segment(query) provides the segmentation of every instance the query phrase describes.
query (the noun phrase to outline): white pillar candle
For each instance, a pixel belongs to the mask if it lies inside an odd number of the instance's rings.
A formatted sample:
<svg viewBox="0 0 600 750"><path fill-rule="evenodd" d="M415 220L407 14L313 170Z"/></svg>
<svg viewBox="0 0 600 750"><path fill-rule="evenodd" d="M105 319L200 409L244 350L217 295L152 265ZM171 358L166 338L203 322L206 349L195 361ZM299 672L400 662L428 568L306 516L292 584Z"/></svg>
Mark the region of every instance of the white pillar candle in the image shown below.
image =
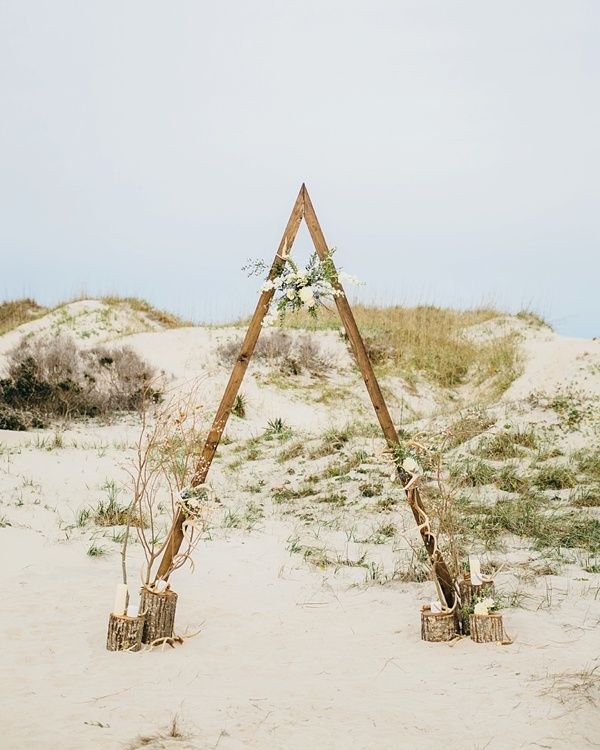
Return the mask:
<svg viewBox="0 0 600 750"><path fill-rule="evenodd" d="M161 580L156 581L154 585L154 590L157 592L164 592L166 589L168 584L167 581L161 579Z"/></svg>
<svg viewBox="0 0 600 750"><path fill-rule="evenodd" d="M136 603L130 604L127 608L127 617L133 618L137 618L139 614L139 602L134 602Z"/></svg>
<svg viewBox="0 0 600 750"><path fill-rule="evenodd" d="M483 581L481 574L480 562L479 558L475 555L469 555L469 563L471 583L473 585L481 585Z"/></svg>
<svg viewBox="0 0 600 750"><path fill-rule="evenodd" d="M117 616L124 616L127 606L128 594L128 589L126 584L117 584L114 606L113 610L113 614Z"/></svg>
<svg viewBox="0 0 600 750"><path fill-rule="evenodd" d="M471 584L474 586L479 586L483 584L483 579L481 574L477 572L473 571L471 573Z"/></svg>
<svg viewBox="0 0 600 750"><path fill-rule="evenodd" d="M442 607L441 602L437 601L433 601L431 602L430 603L430 611L433 613L441 613L442 609Z"/></svg>

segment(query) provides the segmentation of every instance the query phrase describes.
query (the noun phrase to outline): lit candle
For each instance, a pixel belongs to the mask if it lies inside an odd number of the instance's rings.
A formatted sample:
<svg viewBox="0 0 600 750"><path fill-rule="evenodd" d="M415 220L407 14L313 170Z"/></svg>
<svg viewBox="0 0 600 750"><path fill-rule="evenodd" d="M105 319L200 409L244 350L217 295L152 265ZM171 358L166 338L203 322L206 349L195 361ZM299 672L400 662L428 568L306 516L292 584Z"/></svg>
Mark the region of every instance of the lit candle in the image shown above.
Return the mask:
<svg viewBox="0 0 600 750"><path fill-rule="evenodd" d="M127 608L127 617L133 618L137 618L139 613L139 602L134 602L136 603L130 604Z"/></svg>
<svg viewBox="0 0 600 750"><path fill-rule="evenodd" d="M125 612L127 607L128 595L128 589L126 584L117 584L114 606L113 610L113 614L117 616L123 616Z"/></svg>
<svg viewBox="0 0 600 750"><path fill-rule="evenodd" d="M161 579L161 580L156 581L154 585L154 590L159 593L164 592L166 589L168 584L167 581Z"/></svg>

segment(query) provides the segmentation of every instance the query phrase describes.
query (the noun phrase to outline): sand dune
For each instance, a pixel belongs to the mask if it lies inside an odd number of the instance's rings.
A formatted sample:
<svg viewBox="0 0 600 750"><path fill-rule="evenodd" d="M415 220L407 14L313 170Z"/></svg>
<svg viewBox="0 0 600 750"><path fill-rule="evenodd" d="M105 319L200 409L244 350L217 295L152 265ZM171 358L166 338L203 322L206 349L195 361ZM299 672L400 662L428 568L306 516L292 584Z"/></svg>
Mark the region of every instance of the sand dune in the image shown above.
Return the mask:
<svg viewBox="0 0 600 750"><path fill-rule="evenodd" d="M596 747L598 741L600 577L597 557L573 548L548 553L526 539L506 534L500 547L487 556L504 564L496 582L516 607L505 608L505 624L513 645L478 645L466 638L449 645L420 641L419 605L434 598L433 584L392 575L419 538L376 431L352 435L340 455L363 451L363 463L347 483L324 479L321 493L335 491L345 496L341 506L300 498L286 504L274 500L274 490L292 487L340 456L280 458L285 445L317 446L328 427L373 420L364 388L343 343L333 331L312 334L334 364L321 379L303 375L283 383L270 379L267 365L252 363L242 389L248 402L245 419L232 418L209 478L216 498L211 504L210 529L195 556L195 569L178 571L172 582L180 597L176 630L183 635L196 633L175 649L112 654L105 650L106 625L120 571L119 545L113 538L117 530L78 523L79 510L96 506L111 482L126 498L127 462L140 427L136 416L124 416L112 424L81 422L28 433L0 431L0 530L7 594L2 615L2 747L12 750L31 748L185 748L233 750L256 748L487 749ZM600 342L569 339L519 323L524 370L499 400L486 406L499 419L490 434L509 423L532 426L562 450L564 463L573 449L599 447ZM130 309L107 313L104 304L85 300L0 337L0 361L23 335L45 336L68 330L83 345L114 340L130 346L162 372L167 390L195 388L208 425L230 372L215 354L217 345L241 333L233 329L184 328L168 330ZM444 404L425 382L411 389L396 377L382 378L394 420L436 434L472 405L474 389L466 385ZM561 430L561 414L529 396L577 391L583 417L572 430ZM269 421L281 417L292 431L288 443L263 439L250 459L247 440L262 436ZM338 560L320 567L298 551L311 548ZM385 521L395 528L382 545L366 539ZM130 575L135 579L142 560L139 545L131 545ZM376 499L393 495L401 501L390 510L376 511ZM479 501L504 495L493 487L472 488ZM168 726L177 714L184 737L169 737ZM363 497L359 488L367 481L378 487L375 497ZM468 451L468 444L457 447L448 460ZM86 554L93 545L105 551L97 557ZM553 493L568 504L568 490ZM579 511L597 517L597 507ZM537 470L522 460L522 470Z"/></svg>

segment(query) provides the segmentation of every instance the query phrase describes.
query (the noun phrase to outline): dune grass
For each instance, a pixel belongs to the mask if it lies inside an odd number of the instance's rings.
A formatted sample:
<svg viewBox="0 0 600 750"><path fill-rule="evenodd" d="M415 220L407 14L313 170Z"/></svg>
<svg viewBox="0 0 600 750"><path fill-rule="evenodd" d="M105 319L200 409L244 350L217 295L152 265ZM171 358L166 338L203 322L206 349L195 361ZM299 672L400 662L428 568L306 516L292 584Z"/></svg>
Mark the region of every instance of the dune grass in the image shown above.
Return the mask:
<svg viewBox="0 0 600 750"><path fill-rule="evenodd" d="M0 303L0 336L27 322L37 318L47 313L48 309L40 305L34 300L30 298L24 298L20 299L7 301Z"/></svg>
<svg viewBox="0 0 600 750"><path fill-rule="evenodd" d="M44 307L31 298L25 298L7 301L0 303L0 336L27 322L34 320L60 309L66 305L85 299L96 299L91 297L77 297L62 302L50 308ZM143 299L132 297L107 296L98 298L103 303L112 307L128 306L133 310L143 314L150 320L159 324L164 328L169 329L190 326L194 324L166 311L158 309Z"/></svg>
<svg viewBox="0 0 600 750"><path fill-rule="evenodd" d="M401 306L375 307L358 304L353 306L354 314L373 362L390 374L410 375L416 371L428 380L442 387L455 387L471 379L478 383L491 380L496 393L502 393L521 372L516 335L511 333L483 341L476 341L461 335L465 328L497 318L501 313L491 308L483 308L468 310L451 310L428 305L410 308ZM341 329L341 322L336 310L320 310L316 320L302 310L286 316L283 327L310 330Z"/></svg>
<svg viewBox="0 0 600 750"><path fill-rule="evenodd" d="M147 318L167 329L183 327L194 326L193 322L187 321L172 313L157 308L153 306L145 300L135 297L105 296L100 298L100 301L111 306L118 306L123 305L128 306L135 311L145 314Z"/></svg>

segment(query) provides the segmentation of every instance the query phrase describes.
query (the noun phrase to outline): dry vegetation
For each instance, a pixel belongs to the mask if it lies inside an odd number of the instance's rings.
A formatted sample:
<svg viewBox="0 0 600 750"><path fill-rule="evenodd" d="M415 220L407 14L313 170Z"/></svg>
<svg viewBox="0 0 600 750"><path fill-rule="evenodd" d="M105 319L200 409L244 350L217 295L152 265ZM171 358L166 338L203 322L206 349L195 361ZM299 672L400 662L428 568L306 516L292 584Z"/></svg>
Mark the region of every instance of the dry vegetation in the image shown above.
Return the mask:
<svg viewBox="0 0 600 750"><path fill-rule="evenodd" d="M9 353L7 377L0 380L0 428L18 430L44 426L52 418L95 417L141 409L146 403L160 398L160 390L153 384L154 370L129 347L111 347L99 346L84 350L78 348L71 338L59 336L52 339L35 341L25 338Z"/></svg>
<svg viewBox="0 0 600 750"><path fill-rule="evenodd" d="M99 299L103 302L111 306L127 306L133 310L144 314L150 320L161 325L164 329L169 329L190 326L194 323L185 320L174 314L157 308L140 298L131 297L107 296Z"/></svg>
<svg viewBox="0 0 600 750"><path fill-rule="evenodd" d="M400 375L411 382L417 374L441 387L450 388L471 381L478 383L490 381L495 395L502 393L521 371L517 337L514 333L508 333L489 340L477 341L463 335L466 328L493 320L501 315L497 310L488 308L460 311L427 306L408 308L398 306L381 308L357 304L352 307L373 363L383 372ZM341 324L336 310L320 312L317 320L302 311L286 316L285 327L310 330L341 329Z"/></svg>
<svg viewBox="0 0 600 750"><path fill-rule="evenodd" d="M53 307L47 308L38 304L34 299L24 298L0 303L0 336L23 324L41 317L49 313L57 311L69 304L84 298L75 298L59 303ZM166 329L194 325L173 314L154 307L143 299L132 297L106 296L99 300L110 307L127 307L134 311L141 313L150 321L157 323Z"/></svg>
<svg viewBox="0 0 600 750"><path fill-rule="evenodd" d="M32 299L27 298L17 300L4 302L0 304L0 336L15 328L48 312L48 310L40 305Z"/></svg>
<svg viewBox="0 0 600 750"><path fill-rule="evenodd" d="M253 360L266 363L275 368L284 375L298 375L304 372L314 375L320 375L327 371L331 366L329 358L322 350L318 342L311 335L292 336L284 330L279 329L268 332L264 332L256 344L253 355ZM220 345L217 350L217 355L224 364L233 365L239 354L242 341L242 337L236 337Z"/></svg>

